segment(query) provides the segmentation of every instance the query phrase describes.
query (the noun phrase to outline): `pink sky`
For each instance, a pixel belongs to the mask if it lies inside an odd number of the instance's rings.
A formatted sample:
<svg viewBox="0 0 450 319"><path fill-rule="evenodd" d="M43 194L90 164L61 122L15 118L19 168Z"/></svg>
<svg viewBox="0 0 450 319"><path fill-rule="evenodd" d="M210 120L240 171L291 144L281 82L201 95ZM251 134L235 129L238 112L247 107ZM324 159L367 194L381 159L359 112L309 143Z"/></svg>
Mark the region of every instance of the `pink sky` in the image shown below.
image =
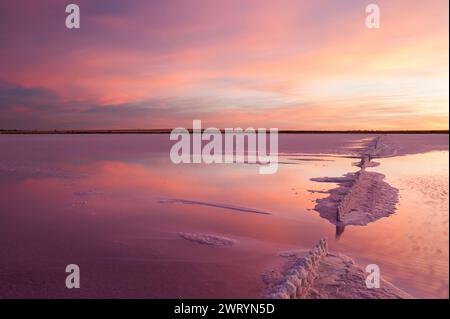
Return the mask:
<svg viewBox="0 0 450 319"><path fill-rule="evenodd" d="M1 0L0 8L0 129L160 128L191 127L193 119L201 119L205 125L220 127L277 127L281 129L448 129L449 80L448 1L375 1L381 8L381 29L366 29L364 22L366 1L240 0L92 1L75 1L81 8L81 30L69 30L64 27L66 2L54 0L33 1Z"/></svg>

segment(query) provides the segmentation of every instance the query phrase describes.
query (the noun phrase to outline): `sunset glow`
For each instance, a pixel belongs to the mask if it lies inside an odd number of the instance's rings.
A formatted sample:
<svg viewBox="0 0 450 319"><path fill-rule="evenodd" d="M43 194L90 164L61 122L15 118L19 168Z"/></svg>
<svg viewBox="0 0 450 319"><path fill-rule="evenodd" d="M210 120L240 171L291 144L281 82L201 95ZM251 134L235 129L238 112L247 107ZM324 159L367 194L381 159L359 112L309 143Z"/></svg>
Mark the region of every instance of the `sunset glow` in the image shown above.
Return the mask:
<svg viewBox="0 0 450 319"><path fill-rule="evenodd" d="M276 127L282 129L353 130L368 129L448 129L449 81L448 0L435 0L432 5L423 1L377 1L381 9L381 29L368 29L364 26L366 1L303 1L299 0L267 1L206 1L194 0L172 1L77 1L81 9L81 29L69 31L64 25L66 3L56 0L32 1L3 0L0 4L0 129L69 129L172 128L178 126L190 127L193 119L201 119L204 124L221 128L229 126Z"/></svg>

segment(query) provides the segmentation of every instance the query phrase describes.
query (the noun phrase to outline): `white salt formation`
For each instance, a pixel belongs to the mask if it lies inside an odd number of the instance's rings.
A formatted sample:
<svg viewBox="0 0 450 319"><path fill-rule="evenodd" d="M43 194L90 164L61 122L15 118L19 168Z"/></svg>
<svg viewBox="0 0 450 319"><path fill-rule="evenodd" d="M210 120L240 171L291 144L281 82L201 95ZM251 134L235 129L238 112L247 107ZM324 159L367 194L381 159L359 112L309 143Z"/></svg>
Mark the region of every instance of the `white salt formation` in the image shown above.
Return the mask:
<svg viewBox="0 0 450 319"><path fill-rule="evenodd" d="M332 253L328 251L328 246L325 239L321 239L318 244L303 257L299 257L295 254L286 254L287 257L294 258L285 270L276 278L266 281L267 289L266 298L275 299L299 299L350 298L364 298L387 299L398 298L407 299L412 297L390 283L382 279L380 281L380 288L372 289L368 288L365 283L366 277L364 270L351 259L345 255Z"/></svg>
<svg viewBox="0 0 450 319"><path fill-rule="evenodd" d="M177 234L184 239L202 244L206 245L219 246L228 246L232 245L236 243L236 240L228 238L221 236L208 234L188 233L182 232Z"/></svg>
<svg viewBox="0 0 450 319"><path fill-rule="evenodd" d="M329 191L330 196L326 198L318 199L315 209L319 212L321 216L340 226L351 225L365 225L395 212L396 204L398 201L398 190L387 183L383 181L385 175L375 172L370 172L366 171L366 167L373 167L379 164L372 161L373 156L377 155L386 151L381 140L381 135L373 140L367 146L361 153L361 161L355 165L360 166L360 171L356 173L349 173L342 177L332 178L314 178L310 180L321 182L331 182L336 183L340 186Z"/></svg>
<svg viewBox="0 0 450 319"><path fill-rule="evenodd" d="M249 213L253 213L267 215L271 215L271 213L251 208L237 206L226 204L209 202L205 202L192 200L172 198L167 198L169 199L161 199L160 198L159 203L164 204L182 204L193 205L206 206L210 207L226 209L236 211Z"/></svg>
<svg viewBox="0 0 450 319"><path fill-rule="evenodd" d="M366 284L366 277L368 274L361 266L356 264L350 257L337 253L329 253L326 257L321 259L320 265L317 269L317 275L313 283L304 298L311 299L411 299L413 297L382 278L380 280L380 288L368 288Z"/></svg>
<svg viewBox="0 0 450 319"><path fill-rule="evenodd" d="M337 221L345 225L365 225L380 218L385 217L395 212L395 206L398 200L398 190L392 187L382 180L386 177L382 174L373 172L367 172L363 170L357 173L353 183L348 192L339 203L337 207Z"/></svg>
<svg viewBox="0 0 450 319"><path fill-rule="evenodd" d="M287 271L285 275L274 285L270 287L266 298L277 299L292 299L305 297L308 292L317 274L317 269L321 259L328 254L328 248L326 240L321 239L317 245L304 257L297 260Z"/></svg>

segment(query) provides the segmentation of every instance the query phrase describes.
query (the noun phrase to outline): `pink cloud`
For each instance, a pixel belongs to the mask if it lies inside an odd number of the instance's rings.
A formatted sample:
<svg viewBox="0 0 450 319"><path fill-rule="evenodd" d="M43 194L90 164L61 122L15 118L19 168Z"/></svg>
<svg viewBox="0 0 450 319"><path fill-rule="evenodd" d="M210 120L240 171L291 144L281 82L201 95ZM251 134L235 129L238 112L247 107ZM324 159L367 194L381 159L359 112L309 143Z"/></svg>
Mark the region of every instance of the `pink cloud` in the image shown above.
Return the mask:
<svg viewBox="0 0 450 319"><path fill-rule="evenodd" d="M365 1L354 0L344 3L331 3L327 1L245 1L208 1L154 2L138 1L128 4L113 1L110 8L96 1L80 1L84 21L79 33L69 32L61 24L61 4L53 0L40 3L40 16L34 14L37 4L25 5L7 0L0 6L12 14L0 26L0 36L8 46L0 54L1 80L26 88L46 88L59 97L61 106L53 109L61 123L81 123L79 110L87 109L80 104L104 107L126 105L130 116L118 119L111 113L106 122L93 118L85 123L118 127L158 127L186 122L188 116L204 116L221 127L226 126L227 113L235 122L276 124L283 128L296 128L302 120L317 129L325 128L333 113L341 119L334 123L340 128L362 129L381 125L394 128L448 128L448 84L448 60L448 1L435 1L433 7L418 1L378 1L382 11L382 27L378 30L370 30L364 27ZM159 107L158 116L134 118L130 104L146 109L155 100L176 101ZM366 113L366 118L340 117L343 110L351 114L360 113L361 103L369 96L381 106ZM392 116L396 109L406 106L409 119ZM37 117L45 127L46 115L41 112ZM4 115L0 123L14 119L12 115ZM75 104L77 109L67 112L67 108ZM179 101L190 101L183 106ZM33 103L24 107L33 108Z"/></svg>

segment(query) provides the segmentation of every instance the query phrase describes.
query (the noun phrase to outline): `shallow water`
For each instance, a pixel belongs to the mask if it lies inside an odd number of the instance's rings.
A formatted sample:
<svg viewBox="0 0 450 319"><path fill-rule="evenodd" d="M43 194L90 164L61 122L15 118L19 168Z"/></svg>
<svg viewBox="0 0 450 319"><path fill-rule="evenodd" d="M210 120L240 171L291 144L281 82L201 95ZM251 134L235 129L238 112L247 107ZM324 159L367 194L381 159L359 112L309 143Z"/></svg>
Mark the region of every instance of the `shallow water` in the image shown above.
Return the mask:
<svg viewBox="0 0 450 319"><path fill-rule="evenodd" d="M380 159L381 166L372 169L387 175L387 181L401 190L397 213L364 227L347 226L339 241L335 241L336 227L313 210L317 198L327 196L317 191L327 191L336 185L310 181L312 177L337 176L359 169L351 165L355 160L344 155L353 155L370 136L349 135L289 135L280 137L280 167L275 175L259 175L256 165L244 164L171 164L169 157L170 144L167 135L66 135L0 136L2 155L0 162L0 233L1 258L0 263L0 297L258 297L264 292L260 274L284 261L278 255L282 250L310 248L322 237L328 237L331 248L347 254L363 265L375 263L380 264L382 276L416 297L448 297L448 152L437 152ZM219 247L204 245L181 238L179 232L210 234L236 240L234 245ZM82 275L82 289L68 291L64 286L65 264L79 264Z"/></svg>
<svg viewBox="0 0 450 319"><path fill-rule="evenodd" d="M379 265L383 276L415 297L428 298L448 298L449 290L449 188L448 172L449 155L448 151L436 151L423 154L409 155L377 160L381 165L372 169L386 175L386 182L399 189L400 198L395 214L363 227L346 227L345 233L336 247L355 257L363 263L375 263Z"/></svg>

